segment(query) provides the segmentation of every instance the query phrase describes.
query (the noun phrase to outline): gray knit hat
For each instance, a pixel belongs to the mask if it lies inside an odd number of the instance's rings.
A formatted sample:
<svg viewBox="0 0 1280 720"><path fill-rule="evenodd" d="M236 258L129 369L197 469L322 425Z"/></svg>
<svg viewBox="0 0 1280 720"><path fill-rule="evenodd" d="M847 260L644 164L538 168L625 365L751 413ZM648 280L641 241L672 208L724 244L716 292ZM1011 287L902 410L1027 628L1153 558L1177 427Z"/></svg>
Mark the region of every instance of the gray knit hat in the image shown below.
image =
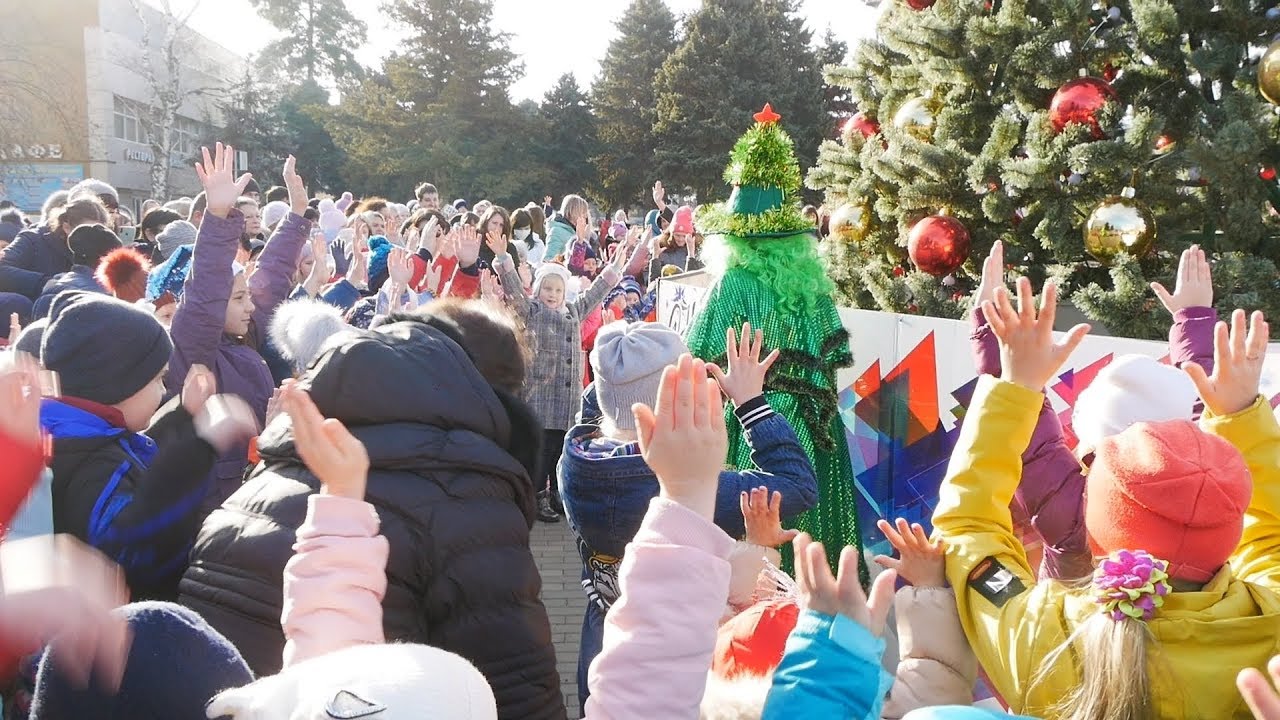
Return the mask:
<svg viewBox="0 0 1280 720"><path fill-rule="evenodd" d="M675 363L688 349L683 339L677 332L662 324L643 322L630 324L620 320L605 326L599 331L591 358L598 402L606 422L621 430L636 430L631 408L635 403L642 403L653 406L656 400L662 373L666 366Z"/></svg>
<svg viewBox="0 0 1280 720"><path fill-rule="evenodd" d="M156 236L158 247L166 259L181 246L192 244L196 241L197 229L193 224L185 220L178 220L170 223Z"/></svg>

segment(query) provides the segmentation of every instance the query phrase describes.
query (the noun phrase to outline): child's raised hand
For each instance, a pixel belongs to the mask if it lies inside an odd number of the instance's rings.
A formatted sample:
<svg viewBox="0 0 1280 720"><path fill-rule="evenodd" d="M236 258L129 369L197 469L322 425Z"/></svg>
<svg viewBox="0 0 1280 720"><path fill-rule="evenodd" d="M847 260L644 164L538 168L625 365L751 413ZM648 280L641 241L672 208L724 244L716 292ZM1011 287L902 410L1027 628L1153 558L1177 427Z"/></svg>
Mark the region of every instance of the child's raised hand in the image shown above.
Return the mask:
<svg viewBox="0 0 1280 720"><path fill-rule="evenodd" d="M719 389L715 382L707 377L705 364L684 353L675 365L666 367L660 382L656 411L642 403L633 407L642 455L659 480L662 496L685 506L710 520L713 516L719 475L727 455L728 441Z"/></svg>
<svg viewBox="0 0 1280 720"><path fill-rule="evenodd" d="M234 395L223 394L211 396L194 417L194 423L197 435L208 443L221 454L226 453L257 435L259 431L256 417L252 409L244 400Z"/></svg>
<svg viewBox="0 0 1280 720"><path fill-rule="evenodd" d="M284 163L283 172L283 178L288 194L291 210L295 215L302 216L308 208L308 200L307 191L301 177L296 171L296 160L293 155L289 155Z"/></svg>
<svg viewBox="0 0 1280 720"><path fill-rule="evenodd" d="M884 519L878 520L878 527L899 554L899 558L880 555L874 558L875 562L885 568L896 571L898 575L917 588L945 586L945 543L940 540L931 542L920 524L908 524L905 519L899 518L896 522L896 528Z"/></svg>
<svg viewBox="0 0 1280 720"><path fill-rule="evenodd" d="M1005 287L1004 272L1005 274L1003 241L996 241L993 245L990 253L983 263L981 278L980 282L974 293L973 307L975 310L981 308L985 303L995 300L995 289Z"/></svg>
<svg viewBox="0 0 1280 720"><path fill-rule="evenodd" d="M388 272L392 283L401 288L407 288L414 272L414 265L412 257L409 253L398 247L394 247L388 257ZM399 300L393 298L393 303Z"/></svg>
<svg viewBox="0 0 1280 720"><path fill-rule="evenodd" d="M26 353L13 352L6 360L12 361L0 372L0 432L14 439L30 445L38 445L41 440L40 410L41 398L38 363Z"/></svg>
<svg viewBox="0 0 1280 720"><path fill-rule="evenodd" d="M1196 386L1200 396L1210 411L1219 416L1234 414L1250 407L1258 397L1261 374L1266 355L1269 336L1269 326L1261 312L1256 310L1252 315L1246 331L1245 311L1238 309L1232 313L1230 333L1225 323L1219 322L1215 329L1215 372L1209 377L1197 363L1188 363L1184 368Z"/></svg>
<svg viewBox="0 0 1280 720"><path fill-rule="evenodd" d="M481 299L496 307L502 307L504 299L503 289L498 279L491 270L485 269L480 273Z"/></svg>
<svg viewBox="0 0 1280 720"><path fill-rule="evenodd" d="M464 223L459 225L456 253L460 267L470 267L478 261L481 241L479 234L474 227Z"/></svg>
<svg viewBox="0 0 1280 720"><path fill-rule="evenodd" d="M369 458L365 447L337 419L325 419L305 392L292 382L285 386L282 395L283 406L293 422L295 445L299 455L310 471L321 481L321 493L363 501L367 481Z"/></svg>
<svg viewBox="0 0 1280 720"><path fill-rule="evenodd" d="M784 530L780 518L780 512L782 497L780 492L774 491L771 497L767 487L759 487L740 494L740 508L744 519L747 542L764 547L776 548L791 541L799 534L797 530Z"/></svg>
<svg viewBox="0 0 1280 720"><path fill-rule="evenodd" d="M15 344L22 330L19 313L11 313L10 316L8 343L11 346Z"/></svg>
<svg viewBox="0 0 1280 720"><path fill-rule="evenodd" d="M760 356L763 348L763 331L756 330L753 341L751 323L744 323L740 339L732 326L726 330L726 352L729 369L727 374L714 364L710 364L706 367L735 406L739 406L763 394L765 379L770 369L779 356L780 351L776 349L761 362Z"/></svg>
<svg viewBox="0 0 1280 720"><path fill-rule="evenodd" d="M985 302L982 307L987 320L1000 342L1004 380L1040 392L1084 338L1090 329L1086 324L1077 325L1069 331L1061 342L1054 342L1053 327L1056 314L1057 288L1053 281L1046 282L1040 312L1036 312L1030 281L1023 276L1017 280L1018 306L1016 311L1006 288L996 288L994 300Z"/></svg>
<svg viewBox="0 0 1280 720"><path fill-rule="evenodd" d="M869 602L860 585L857 549L848 545L841 551L838 576L833 578L823 544L816 542L806 533L802 533L793 540L796 580L800 607L830 616L843 615L859 623L877 637L882 634L893 600L896 572L888 570L878 575L873 584Z"/></svg>
<svg viewBox="0 0 1280 720"><path fill-rule="evenodd" d="M1255 720L1280 720L1280 696L1263 674L1254 668L1246 668L1238 674L1236 684L1253 714ZM1280 654L1269 661L1267 668L1273 682L1280 686Z"/></svg>
<svg viewBox="0 0 1280 720"><path fill-rule="evenodd" d="M1179 263L1174 293L1170 294L1162 284L1154 282L1150 284L1153 291L1171 315L1183 309L1191 307L1211 307L1213 302L1213 292L1211 268L1203 250L1196 244L1182 252Z"/></svg>
<svg viewBox="0 0 1280 720"><path fill-rule="evenodd" d="M207 147L202 148L203 163L196 163L195 170L206 195L208 213L220 218L226 218L238 199L242 195L252 177L249 173L242 174L239 179L234 178L233 171L235 153L234 148L217 142L212 157Z"/></svg>
<svg viewBox="0 0 1280 720"><path fill-rule="evenodd" d="M485 240L486 245L494 255L497 258L507 253L508 247L507 239L502 234L500 230L490 230L487 234Z"/></svg>
<svg viewBox="0 0 1280 720"><path fill-rule="evenodd" d="M189 369L182 388L182 403L187 412L194 417L198 416L208 400L217 392L216 379L212 372L205 366L201 364L193 364Z"/></svg>

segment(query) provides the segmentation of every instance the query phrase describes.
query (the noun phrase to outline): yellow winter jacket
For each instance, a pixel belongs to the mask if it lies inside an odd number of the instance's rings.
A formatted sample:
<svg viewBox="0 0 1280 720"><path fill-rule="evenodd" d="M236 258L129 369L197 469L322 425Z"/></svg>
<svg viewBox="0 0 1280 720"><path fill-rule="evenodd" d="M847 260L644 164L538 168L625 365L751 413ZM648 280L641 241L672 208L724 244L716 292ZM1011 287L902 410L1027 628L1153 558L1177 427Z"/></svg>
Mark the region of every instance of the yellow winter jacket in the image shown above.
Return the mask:
<svg viewBox="0 0 1280 720"><path fill-rule="evenodd" d="M986 376L978 386L949 465L932 522L949 544L946 566L966 636L996 689L1015 712L1052 719L1053 709L1079 681L1079 656L1068 652L1044 681L1032 686L1041 662L1099 609L1085 590L1074 590L1055 582L1038 583L1012 526L1009 507L1021 475L1020 454L1029 443L1043 398L1042 394ZM1174 592L1148 624L1157 642L1149 646L1154 667L1167 667L1168 673L1153 671L1153 695L1160 718L1251 718L1233 679L1242 667L1262 668L1280 649L1280 499L1280 426L1261 397L1252 407L1232 416L1203 418L1201 427L1240 448L1252 473L1254 490L1241 543L1231 561L1199 592Z"/></svg>

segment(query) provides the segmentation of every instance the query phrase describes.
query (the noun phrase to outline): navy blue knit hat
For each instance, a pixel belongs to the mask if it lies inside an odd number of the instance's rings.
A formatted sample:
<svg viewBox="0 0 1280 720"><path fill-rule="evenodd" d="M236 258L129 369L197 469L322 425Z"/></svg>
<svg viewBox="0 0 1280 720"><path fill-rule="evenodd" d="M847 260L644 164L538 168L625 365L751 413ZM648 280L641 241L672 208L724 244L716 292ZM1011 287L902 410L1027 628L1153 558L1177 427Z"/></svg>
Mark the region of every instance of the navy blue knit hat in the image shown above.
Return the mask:
<svg viewBox="0 0 1280 720"><path fill-rule="evenodd" d="M55 649L47 652L40 662L33 702L29 716L30 720L205 720L205 705L219 692L251 683L254 679L250 670L234 646L195 612L173 603L145 602L128 605L122 608L134 635L119 692L113 695L103 692L92 682L88 688L78 689L57 670Z"/></svg>
<svg viewBox="0 0 1280 720"><path fill-rule="evenodd" d="M153 315L135 306L98 293L69 291L54 297L49 314L49 325L42 339L40 357L42 365L47 369L59 373L63 392L67 395L107 405L116 404L132 396L151 382L166 368L173 350L173 345L167 333Z"/></svg>

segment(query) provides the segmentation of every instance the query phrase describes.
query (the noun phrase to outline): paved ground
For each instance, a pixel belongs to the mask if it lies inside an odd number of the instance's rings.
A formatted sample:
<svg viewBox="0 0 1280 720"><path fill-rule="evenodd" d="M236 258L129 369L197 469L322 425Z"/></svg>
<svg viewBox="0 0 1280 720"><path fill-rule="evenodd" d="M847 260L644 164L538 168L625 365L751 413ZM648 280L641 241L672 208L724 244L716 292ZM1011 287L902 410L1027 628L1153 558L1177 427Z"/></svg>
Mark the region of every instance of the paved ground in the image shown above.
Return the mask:
<svg viewBox="0 0 1280 720"><path fill-rule="evenodd" d="M532 533L532 549L543 579L543 600L550 617L563 691L570 720L579 719L576 677L579 637L586 598L580 586L581 566L567 523L563 521L555 524L537 523Z"/></svg>

